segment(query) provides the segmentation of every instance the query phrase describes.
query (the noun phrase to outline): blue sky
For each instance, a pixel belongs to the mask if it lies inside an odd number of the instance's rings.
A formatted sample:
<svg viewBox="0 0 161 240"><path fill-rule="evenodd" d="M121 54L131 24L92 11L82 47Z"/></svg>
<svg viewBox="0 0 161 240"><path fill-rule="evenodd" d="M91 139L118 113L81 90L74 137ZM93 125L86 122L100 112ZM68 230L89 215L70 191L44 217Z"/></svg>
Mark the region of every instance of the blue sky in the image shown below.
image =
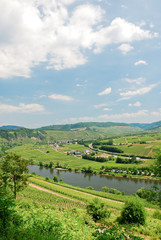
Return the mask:
<svg viewBox="0 0 161 240"><path fill-rule="evenodd" d="M161 15L161 0L137 0L133 1L125 0L39 0L0 0L0 7L1 11L0 18L0 125L17 125L32 128L55 124L61 124L90 121L139 123L153 122L161 120Z"/></svg>

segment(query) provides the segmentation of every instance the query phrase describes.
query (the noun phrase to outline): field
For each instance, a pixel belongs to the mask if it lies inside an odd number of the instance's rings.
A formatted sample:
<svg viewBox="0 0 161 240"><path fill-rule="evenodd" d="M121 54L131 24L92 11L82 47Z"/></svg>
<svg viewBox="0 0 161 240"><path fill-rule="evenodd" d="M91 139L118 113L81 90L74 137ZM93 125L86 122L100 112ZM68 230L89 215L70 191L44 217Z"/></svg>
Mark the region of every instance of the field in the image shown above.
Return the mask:
<svg viewBox="0 0 161 240"><path fill-rule="evenodd" d="M49 216L49 210L55 216L56 212L53 211L58 211L60 220L65 214L71 219L68 223L68 227L74 221L69 214L73 208L75 209L72 216L76 220L79 214L79 219L82 219L82 216L88 222L92 220L87 219L87 215L85 209L86 204L94 198L96 197L95 192L97 191L91 192L80 192L78 188L74 190L72 186L67 188L65 186L58 184L54 184L43 180L42 178L29 178L29 182L34 184L36 186L40 186L43 188L40 190L36 188L28 186L23 192L19 194L18 200L18 206L24 206L28 207L28 211L32 210L36 215L36 211L43 209L45 214L48 209L48 218ZM157 219L154 214L156 212L155 205L153 209L146 208L147 218L145 226L133 225L126 225L122 226L115 222L118 216L119 217L124 204L118 201L118 202L103 198L100 195L105 193L98 192L98 197L105 203L107 207L111 212L110 219L105 220L104 227L107 225L108 227L115 226L119 229L128 229L129 234L134 234L135 236L139 236L143 239L156 240L161 238L161 220ZM90 228L85 231L88 231L89 236L92 231ZM53 194L60 192L62 197ZM44 192L45 189L50 190L52 193ZM65 199L67 196L71 198L71 200ZM125 199L122 201L126 201L126 196L121 196ZM75 239L84 239L79 236L79 237ZM146 206L146 201L142 203ZM86 226L91 227L91 223ZM30 206L34 206L34 209ZM73 231L76 231L75 227ZM93 239L91 236L89 239ZM41 214L43 215L43 211Z"/></svg>
<svg viewBox="0 0 161 240"><path fill-rule="evenodd" d="M82 159L82 157L78 157L73 155L67 155L67 152L71 152L73 149L77 151L83 151L88 149L88 148L78 144L65 145L57 149L52 146L42 146L30 144L27 144L22 146L18 146L10 150L10 151L14 152L31 161L36 164L40 164L38 163L41 162L44 164L52 162L54 166L59 162L60 165L66 167L80 170L84 167L88 168L90 165L94 170L99 171L103 164L104 167L131 168L137 166L137 168L145 167L149 167L149 166L154 164L155 160L153 159L147 159L146 161L142 161L139 165L133 164L119 164L114 162L116 161L109 161L105 163L103 163ZM120 146L123 148L127 149L126 148L125 146ZM141 144L140 147L144 147ZM135 148L135 149L135 153L137 148ZM127 150L129 150L128 146Z"/></svg>
<svg viewBox="0 0 161 240"><path fill-rule="evenodd" d="M117 138L113 139L114 143L114 144L119 145L119 149L123 150L126 154L131 154L143 156L148 157L153 157L155 158L158 153L157 151L161 148L161 134L159 133L157 134L146 134L134 136L130 136Z"/></svg>

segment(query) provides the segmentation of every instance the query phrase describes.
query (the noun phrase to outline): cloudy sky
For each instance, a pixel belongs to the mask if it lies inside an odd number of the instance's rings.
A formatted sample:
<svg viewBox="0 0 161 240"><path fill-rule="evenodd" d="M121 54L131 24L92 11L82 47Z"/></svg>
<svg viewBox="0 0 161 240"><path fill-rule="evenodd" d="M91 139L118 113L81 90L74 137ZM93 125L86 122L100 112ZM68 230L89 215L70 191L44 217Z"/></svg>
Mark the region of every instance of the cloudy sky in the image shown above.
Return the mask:
<svg viewBox="0 0 161 240"><path fill-rule="evenodd" d="M6 125L11 124L33 128L48 125L90 121L136 122L152 122L161 120L161 11L161 0L155 0L58 0L0 0L0 7L0 121L0 125Z"/></svg>

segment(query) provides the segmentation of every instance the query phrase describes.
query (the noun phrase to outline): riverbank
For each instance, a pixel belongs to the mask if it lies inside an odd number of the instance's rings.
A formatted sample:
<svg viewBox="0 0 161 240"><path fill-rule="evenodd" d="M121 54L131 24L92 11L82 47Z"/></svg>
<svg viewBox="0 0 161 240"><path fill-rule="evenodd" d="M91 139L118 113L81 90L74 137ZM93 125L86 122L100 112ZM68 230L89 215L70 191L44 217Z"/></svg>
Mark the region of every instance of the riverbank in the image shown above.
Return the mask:
<svg viewBox="0 0 161 240"><path fill-rule="evenodd" d="M161 181L154 181L153 179L141 178L136 178L138 177L133 178L127 177L117 176L109 175L111 174L87 173L74 171L62 170L60 171L56 169L52 168L40 167L36 165L30 165L29 168L29 173L31 173L35 172L36 175L38 175L52 179L56 176L57 176L58 180L62 179L63 181L64 182L70 185L74 185L76 187L86 188L91 186L94 190L101 191L103 186L107 186L105 187L116 189L121 192L123 192L128 195L136 193L138 189L140 189L143 187L151 188L154 186L160 189L161 189Z"/></svg>

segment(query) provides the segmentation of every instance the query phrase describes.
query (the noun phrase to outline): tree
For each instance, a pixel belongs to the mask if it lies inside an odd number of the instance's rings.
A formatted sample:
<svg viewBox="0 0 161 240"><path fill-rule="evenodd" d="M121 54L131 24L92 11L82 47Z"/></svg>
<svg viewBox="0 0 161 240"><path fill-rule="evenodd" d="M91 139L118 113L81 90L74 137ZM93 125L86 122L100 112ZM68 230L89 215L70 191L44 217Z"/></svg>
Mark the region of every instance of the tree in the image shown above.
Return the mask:
<svg viewBox="0 0 161 240"><path fill-rule="evenodd" d="M160 153L157 158L156 165L156 172L161 178L161 153Z"/></svg>
<svg viewBox="0 0 161 240"><path fill-rule="evenodd" d="M14 206L15 208L15 204L14 201L11 197L12 196L7 195L7 194L3 186L0 186L0 234L1 234L5 233L8 223L11 221L12 217L15 213Z"/></svg>
<svg viewBox="0 0 161 240"><path fill-rule="evenodd" d="M107 209L107 207L100 199L96 198L95 198L90 202L89 202L86 208L87 209L87 213L92 216L92 217L94 221L98 221L107 218L105 217L110 217L111 212Z"/></svg>
<svg viewBox="0 0 161 240"><path fill-rule="evenodd" d="M146 220L146 214L145 209L143 205L140 200L136 197L137 198L132 198L128 200L125 204L123 209L121 213L121 217L118 218L119 222L122 223L134 223L144 225Z"/></svg>
<svg viewBox="0 0 161 240"><path fill-rule="evenodd" d="M20 156L14 153L7 153L5 157L2 159L1 170L1 178L5 188L9 187L12 191L14 195L14 196L16 200L17 195L17 191L18 192L24 189L24 188L27 184L27 177L28 167L27 169L28 162Z"/></svg>
<svg viewBox="0 0 161 240"><path fill-rule="evenodd" d="M58 182L58 177L56 176L54 176L53 180L54 182Z"/></svg>

